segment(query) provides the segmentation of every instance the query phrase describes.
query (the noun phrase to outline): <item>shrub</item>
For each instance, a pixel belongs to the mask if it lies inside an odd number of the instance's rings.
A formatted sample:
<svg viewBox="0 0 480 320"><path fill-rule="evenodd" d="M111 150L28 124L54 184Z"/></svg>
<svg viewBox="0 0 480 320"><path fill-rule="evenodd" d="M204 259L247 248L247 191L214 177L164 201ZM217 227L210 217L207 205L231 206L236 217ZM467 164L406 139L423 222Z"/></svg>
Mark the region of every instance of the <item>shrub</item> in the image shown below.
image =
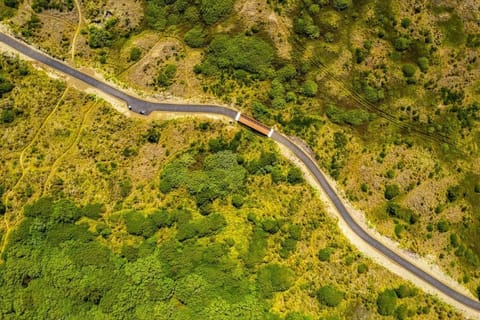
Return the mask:
<svg viewBox="0 0 480 320"><path fill-rule="evenodd" d="M124 214L124 219L128 233L133 235L146 237L146 238L150 237L154 234L157 229L156 225L150 217L146 217L140 212L135 211L131 210Z"/></svg>
<svg viewBox="0 0 480 320"><path fill-rule="evenodd" d="M201 72L208 74L209 68L213 73L215 69L239 69L247 71L251 73L265 73L272 63L274 55L274 50L271 45L257 37L248 37L244 35L233 37L222 34L215 37L210 44L206 52L206 57L200 67Z"/></svg>
<svg viewBox="0 0 480 320"><path fill-rule="evenodd" d="M420 69L423 73L427 72L429 67L429 62L428 58L424 57L420 57L419 59L418 57L417 63Z"/></svg>
<svg viewBox="0 0 480 320"><path fill-rule="evenodd" d="M317 93L318 89L318 86L315 81L311 80L306 80L302 88L302 92L305 96L310 97L315 97Z"/></svg>
<svg viewBox="0 0 480 320"><path fill-rule="evenodd" d="M207 25L213 24L219 21L225 17L229 15L233 8L234 0L201 0L200 12L203 19Z"/></svg>
<svg viewBox="0 0 480 320"><path fill-rule="evenodd" d="M394 40L394 46L397 51L404 51L408 49L410 45L411 41L408 39L403 37L399 37Z"/></svg>
<svg viewBox="0 0 480 320"><path fill-rule="evenodd" d="M442 220L437 223L437 229L439 232L444 233L448 231L449 229L449 223L447 221L443 220Z"/></svg>
<svg viewBox="0 0 480 320"><path fill-rule="evenodd" d="M130 61L134 61L135 62L140 60L142 53L141 49L137 47L133 47L130 51L129 58L128 60Z"/></svg>
<svg viewBox="0 0 480 320"><path fill-rule="evenodd" d="M242 207L244 203L244 199L241 195L237 194L234 194L231 201L233 206L237 208L241 208Z"/></svg>
<svg viewBox="0 0 480 320"><path fill-rule="evenodd" d="M408 28L411 24L411 20L408 18L403 18L401 21L401 26L404 28Z"/></svg>
<svg viewBox="0 0 480 320"><path fill-rule="evenodd" d="M207 41L206 38L206 34L202 28L198 26L196 26L188 31L185 35L184 38L185 43L189 46L193 48L199 48L205 46Z"/></svg>
<svg viewBox="0 0 480 320"><path fill-rule="evenodd" d="M259 270L257 278L257 285L262 296L268 298L272 297L274 292L280 292L288 290L292 286L294 282L294 272L290 269L284 266L277 264L270 264Z"/></svg>
<svg viewBox="0 0 480 320"><path fill-rule="evenodd" d="M387 185L384 194L384 196L387 200L391 200L396 197L400 194L400 189L398 185L396 184L392 184L394 185Z"/></svg>
<svg viewBox="0 0 480 320"><path fill-rule="evenodd" d="M332 247L327 247L322 249L321 249L318 254L320 261L329 261L331 255L333 254L334 250Z"/></svg>
<svg viewBox="0 0 480 320"><path fill-rule="evenodd" d="M95 27L96 26L93 26L89 28L89 34L88 43L91 48L100 48L107 47L111 45L112 36L110 32L104 29Z"/></svg>
<svg viewBox="0 0 480 320"><path fill-rule="evenodd" d="M263 230L271 234L274 234L278 232L279 228L279 226L277 220L273 219L267 219L262 222L262 226Z"/></svg>
<svg viewBox="0 0 480 320"><path fill-rule="evenodd" d="M317 291L317 298L321 304L331 307L335 307L339 305L342 301L344 297L344 293L333 286L332 285L328 285L321 288Z"/></svg>
<svg viewBox="0 0 480 320"><path fill-rule="evenodd" d="M402 67L402 71L404 76L407 77L413 77L416 71L416 69L414 65L412 64L404 64Z"/></svg>
<svg viewBox="0 0 480 320"><path fill-rule="evenodd" d="M460 188L457 186L452 186L447 189L447 198L449 202L453 202L457 200L460 195Z"/></svg>
<svg viewBox="0 0 480 320"><path fill-rule="evenodd" d="M8 7L17 9L19 5L20 1L21 0L4 0L4 4Z"/></svg>
<svg viewBox="0 0 480 320"><path fill-rule="evenodd" d="M162 67L155 81L156 83L162 87L167 87L171 85L176 74L177 70L177 69L176 65L172 64L166 64L166 65Z"/></svg>
<svg viewBox="0 0 480 320"><path fill-rule="evenodd" d="M351 4L351 0L333 0L333 6L336 10L341 11L347 9Z"/></svg>
<svg viewBox="0 0 480 320"><path fill-rule="evenodd" d="M364 264L359 264L357 268L357 272L360 274L366 273L368 270L368 266Z"/></svg>
<svg viewBox="0 0 480 320"><path fill-rule="evenodd" d="M380 315L386 316L393 315L394 312L396 307L397 300L397 296L394 290L388 289L387 289L378 294L377 301L377 310Z"/></svg>
<svg viewBox="0 0 480 320"><path fill-rule="evenodd" d="M299 184L303 182L304 181L303 174L300 168L296 167L293 167L288 171L287 178L288 183L293 184Z"/></svg>

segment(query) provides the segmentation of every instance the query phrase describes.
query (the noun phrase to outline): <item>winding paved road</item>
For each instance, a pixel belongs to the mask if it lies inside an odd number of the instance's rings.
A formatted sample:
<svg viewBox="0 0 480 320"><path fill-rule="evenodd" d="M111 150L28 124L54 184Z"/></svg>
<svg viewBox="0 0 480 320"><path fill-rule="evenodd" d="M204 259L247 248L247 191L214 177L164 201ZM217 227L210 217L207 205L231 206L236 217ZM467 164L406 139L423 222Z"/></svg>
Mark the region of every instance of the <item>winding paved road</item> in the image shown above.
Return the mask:
<svg viewBox="0 0 480 320"><path fill-rule="evenodd" d="M270 132L272 139L289 149L311 172L319 184L335 206L338 211L351 230L368 244L389 259L418 278L429 284L447 296L468 308L480 313L480 303L458 292L424 271L390 249L373 237L360 226L350 214L335 191L312 159L301 148L279 132L274 131ZM120 90L81 72L30 47L24 43L0 32L0 41L19 52L31 58L74 78L78 79L116 98L123 100L131 107L133 112L148 114L154 111L189 113L201 113L222 115L238 121L239 112L226 107L213 105L173 104L149 102L129 95Z"/></svg>

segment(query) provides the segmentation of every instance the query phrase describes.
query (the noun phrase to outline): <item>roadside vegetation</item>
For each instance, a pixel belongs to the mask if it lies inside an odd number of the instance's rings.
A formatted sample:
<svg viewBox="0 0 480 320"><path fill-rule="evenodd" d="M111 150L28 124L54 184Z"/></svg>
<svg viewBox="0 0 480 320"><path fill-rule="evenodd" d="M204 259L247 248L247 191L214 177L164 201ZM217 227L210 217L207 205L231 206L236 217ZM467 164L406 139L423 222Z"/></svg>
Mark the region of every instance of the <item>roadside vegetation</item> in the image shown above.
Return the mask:
<svg viewBox="0 0 480 320"><path fill-rule="evenodd" d="M275 144L228 122L193 119L163 121L129 118L115 111L105 102L67 87L18 59L1 56L3 79L10 82L12 89L1 97L10 104L1 110L15 110L13 120L1 123L5 141L1 144L4 166L0 167L2 201L1 212L2 248L0 270L0 315L4 319L59 318L128 318L150 319L216 318L221 312L227 318L300 319L365 317L373 319L390 312L427 319L460 318L454 311L365 258L349 244L341 234L333 218L327 215L316 193L306 184L300 171L279 155ZM385 290L395 292L395 298L382 296ZM31 94L40 88L43 96Z"/></svg>
<svg viewBox="0 0 480 320"><path fill-rule="evenodd" d="M477 296L480 280L477 270L480 262L480 248L477 231L480 223L480 165L479 149L480 93L478 50L480 46L480 28L473 17L480 12L466 1L456 5L446 1L423 3L416 1L332 1L311 0L254 2L242 0L203 1L120 1L116 4L99 1L82 1L80 5L85 21L77 21L77 8L69 1L31 1L0 0L0 18L28 41L43 47L51 54L69 60L72 37L78 25L82 28L77 43L76 64L98 69L109 79L162 98L178 97L199 102L216 102L232 105L258 119L306 142L312 150L321 167L336 180L351 202L365 214L369 224L413 252L429 257L447 273ZM184 177L175 177L170 185L162 184L163 190L197 190L210 173L187 172ZM210 202L218 201L218 186L210 186L204 200L196 191L191 194L196 202L205 200L206 205L198 210L210 210ZM21 109L12 107L2 110L1 121L6 125L26 116ZM301 183L296 172L282 172L272 165L272 180ZM8 74L0 77L0 95L9 96L15 82ZM230 189L237 207L243 202L242 189ZM105 158L98 166L103 173L117 172ZM133 184L118 175L124 194ZM292 241L286 241L284 253L294 250ZM149 141L162 140L150 130ZM133 148L125 154L139 152Z"/></svg>

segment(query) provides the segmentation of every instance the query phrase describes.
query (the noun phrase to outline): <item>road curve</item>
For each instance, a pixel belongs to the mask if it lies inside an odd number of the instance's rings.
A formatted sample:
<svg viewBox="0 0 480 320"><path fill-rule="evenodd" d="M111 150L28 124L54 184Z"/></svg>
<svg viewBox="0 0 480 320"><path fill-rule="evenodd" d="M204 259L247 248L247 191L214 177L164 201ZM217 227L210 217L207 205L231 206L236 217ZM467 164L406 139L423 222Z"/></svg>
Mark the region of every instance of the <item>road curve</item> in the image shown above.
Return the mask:
<svg viewBox="0 0 480 320"><path fill-rule="evenodd" d="M354 233L379 252L392 261L418 278L429 284L444 294L467 308L480 312L480 302L463 295L408 261L390 249L374 238L358 224L350 214L333 188L315 163L306 152L281 133L273 131L271 138L289 149L310 171L321 187L330 199L344 220ZM32 48L20 41L0 32L0 41L28 57L44 64L61 72L84 82L107 94L124 101L130 106L132 111L139 113L146 114L156 111L186 113L201 113L223 115L236 121L238 111L226 107L213 105L178 104L158 103L147 101L137 98L77 70Z"/></svg>

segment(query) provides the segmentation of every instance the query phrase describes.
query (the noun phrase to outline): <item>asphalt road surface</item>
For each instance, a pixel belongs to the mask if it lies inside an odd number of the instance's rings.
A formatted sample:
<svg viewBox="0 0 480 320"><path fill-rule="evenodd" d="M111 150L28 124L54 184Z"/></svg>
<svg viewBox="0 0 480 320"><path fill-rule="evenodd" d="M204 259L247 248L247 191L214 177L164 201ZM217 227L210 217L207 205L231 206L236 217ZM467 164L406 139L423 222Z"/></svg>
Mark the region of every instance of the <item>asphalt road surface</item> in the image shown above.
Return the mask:
<svg viewBox="0 0 480 320"><path fill-rule="evenodd" d="M455 300L461 304L473 310L480 311L480 302L472 299L460 293L446 285L434 277L403 258L374 238L361 227L348 212L341 200L312 159L298 146L279 132L274 131L271 138L289 149L296 157L302 161L311 172L319 184L331 200L342 217L351 229L369 245L397 264L417 277L428 283L444 294ZM154 111L189 113L201 113L222 115L235 120L238 111L222 106L208 105L178 104L158 103L142 100L127 94L122 91L77 70L30 47L22 42L0 32L0 41L29 57L61 72L84 82L116 98L123 100L131 107L131 111L147 115Z"/></svg>

